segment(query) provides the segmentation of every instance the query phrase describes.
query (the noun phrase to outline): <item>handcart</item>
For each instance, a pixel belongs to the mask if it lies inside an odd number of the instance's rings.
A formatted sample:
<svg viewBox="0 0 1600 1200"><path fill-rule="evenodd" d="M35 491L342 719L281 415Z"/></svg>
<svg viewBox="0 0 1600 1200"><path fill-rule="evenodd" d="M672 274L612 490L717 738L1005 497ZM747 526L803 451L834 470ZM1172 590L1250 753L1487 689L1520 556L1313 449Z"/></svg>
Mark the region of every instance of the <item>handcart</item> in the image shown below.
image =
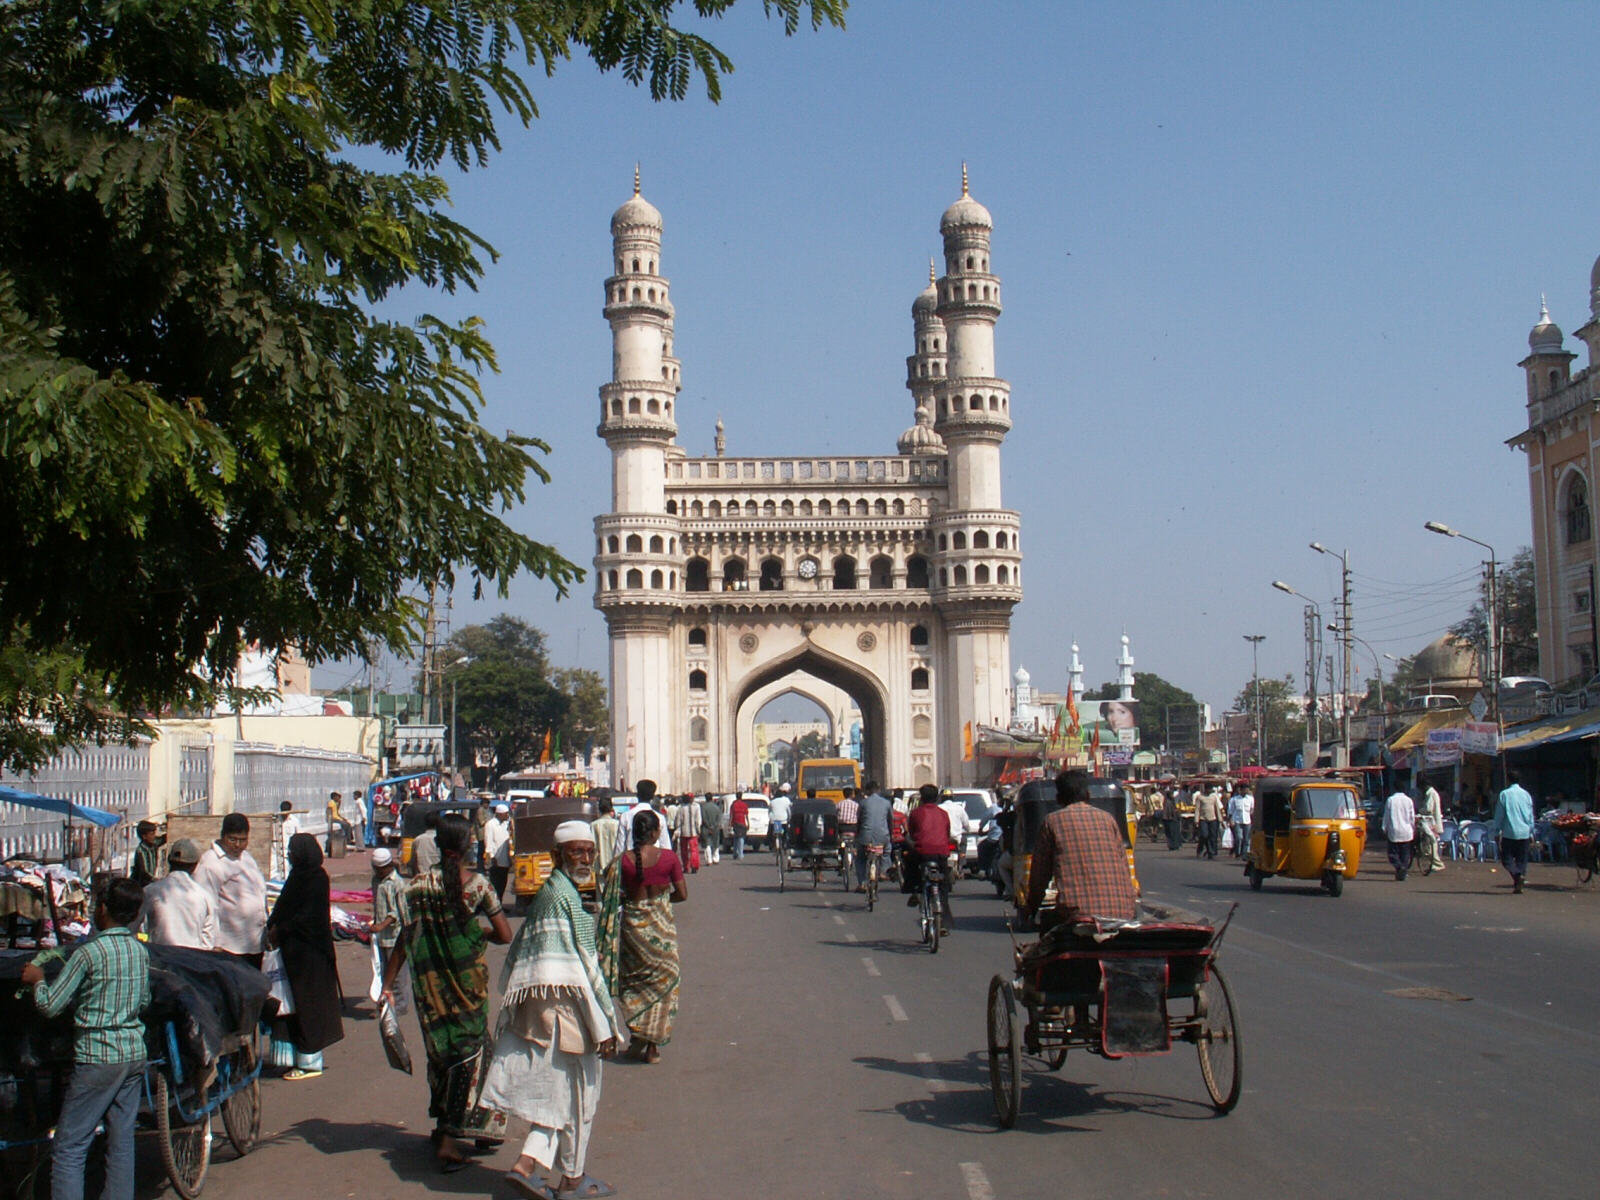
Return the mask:
<svg viewBox="0 0 1600 1200"><path fill-rule="evenodd" d="M267 986L259 972L207 951L151 946L152 1003L146 1015L147 1060L142 1085L141 1128L156 1130L164 1169L177 1194L187 1200L200 1196L210 1165L213 1116L220 1113L227 1138L240 1157L255 1147L261 1130L259 1023ZM0 951L0 1152L7 1196L22 1200L47 1195L50 1145L72 1066L72 1017L44 1018L19 982L21 969L33 955L23 951ZM45 968L53 975L60 959Z"/></svg>
<svg viewBox="0 0 1600 1200"><path fill-rule="evenodd" d="M1011 1129L1020 1111L1023 1052L1059 1071L1071 1049L1082 1049L1109 1059L1170 1052L1176 1042L1194 1045L1210 1100L1219 1113L1231 1112L1240 1097L1242 1057L1236 1003L1215 957L1233 910L1219 928L1192 914L1147 904L1134 922L1091 920L1051 927L1036 943L1014 944L1015 969L1012 976L994 975L988 991L986 1022L991 1090L1000 1126Z"/></svg>

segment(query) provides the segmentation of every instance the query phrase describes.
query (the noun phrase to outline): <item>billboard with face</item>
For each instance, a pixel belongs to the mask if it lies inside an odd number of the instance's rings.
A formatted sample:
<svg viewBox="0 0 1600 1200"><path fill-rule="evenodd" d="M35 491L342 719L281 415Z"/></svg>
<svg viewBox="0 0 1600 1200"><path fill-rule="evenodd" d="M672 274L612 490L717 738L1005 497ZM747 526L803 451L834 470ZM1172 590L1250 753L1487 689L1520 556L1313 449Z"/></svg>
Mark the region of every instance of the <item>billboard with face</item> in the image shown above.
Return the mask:
<svg viewBox="0 0 1600 1200"><path fill-rule="evenodd" d="M1077 705L1081 728L1080 732L1083 744L1086 749L1092 745L1094 731L1098 728L1100 747L1118 746L1131 747L1139 745L1138 700L1080 700Z"/></svg>

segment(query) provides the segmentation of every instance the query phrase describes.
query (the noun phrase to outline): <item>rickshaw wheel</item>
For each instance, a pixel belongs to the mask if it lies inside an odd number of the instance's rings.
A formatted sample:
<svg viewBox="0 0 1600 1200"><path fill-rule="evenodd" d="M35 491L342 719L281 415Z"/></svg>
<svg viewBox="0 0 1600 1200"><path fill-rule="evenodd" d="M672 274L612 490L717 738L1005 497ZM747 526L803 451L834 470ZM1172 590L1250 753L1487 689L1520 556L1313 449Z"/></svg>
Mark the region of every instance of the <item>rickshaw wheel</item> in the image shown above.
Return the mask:
<svg viewBox="0 0 1600 1200"><path fill-rule="evenodd" d="M1242 1048L1236 1017L1236 1009L1231 990L1214 959L1209 965L1207 978L1197 989L1194 1002L1196 1020L1200 1026L1196 1043L1203 1078L1214 1105L1219 1113L1229 1113L1238 1102L1242 1083Z"/></svg>
<svg viewBox="0 0 1600 1200"><path fill-rule="evenodd" d="M1249 880L1251 888L1256 891L1262 891L1265 875L1258 868L1252 865L1249 869Z"/></svg>
<svg viewBox="0 0 1600 1200"><path fill-rule="evenodd" d="M1013 1128L1020 1109L1021 1065L1020 1031L1017 1019L1016 1003L1009 981L996 974L992 979L989 989L987 1011L987 1041L991 1090L998 1122L1002 1128Z"/></svg>
<svg viewBox="0 0 1600 1200"><path fill-rule="evenodd" d="M250 1153L259 1139L261 1124L260 1081L258 1075L231 1094L221 1105L221 1115L227 1136L234 1149L241 1157ZM259 1035L254 1035L242 1045L234 1057L237 1078L243 1079L256 1070Z"/></svg>
<svg viewBox="0 0 1600 1200"><path fill-rule="evenodd" d="M1053 1050L1044 1057L1048 1067L1052 1072L1059 1071L1066 1061L1068 1054L1068 1047L1062 1046Z"/></svg>
<svg viewBox="0 0 1600 1200"><path fill-rule="evenodd" d="M175 1191L185 1200L197 1200L201 1193L209 1165L211 1146L211 1122L209 1113L192 1125L174 1125L174 1098L166 1073L157 1069L155 1094L153 1098L163 1164ZM206 1104L206 1089L202 1086L197 1088L190 1102L195 1109L203 1109Z"/></svg>
<svg viewBox="0 0 1600 1200"><path fill-rule="evenodd" d="M1328 871L1324 873L1323 882L1324 887L1331 896L1336 898L1342 895L1344 880L1343 871Z"/></svg>

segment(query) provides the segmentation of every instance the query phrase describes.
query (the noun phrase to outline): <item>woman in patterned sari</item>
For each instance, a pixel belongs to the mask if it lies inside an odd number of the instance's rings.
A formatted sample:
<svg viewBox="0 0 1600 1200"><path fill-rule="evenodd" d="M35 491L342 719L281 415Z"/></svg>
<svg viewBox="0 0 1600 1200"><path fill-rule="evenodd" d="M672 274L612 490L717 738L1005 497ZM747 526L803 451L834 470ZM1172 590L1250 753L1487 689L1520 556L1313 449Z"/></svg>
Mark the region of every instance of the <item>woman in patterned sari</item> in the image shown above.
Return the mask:
<svg viewBox="0 0 1600 1200"><path fill-rule="evenodd" d="M440 819L436 836L441 864L413 880L406 890L407 925L384 969L384 995L392 1002L392 984L404 964L410 960L415 1001L425 1046L430 1097L429 1115L435 1119L434 1141L441 1169L449 1173L468 1164L467 1151L459 1139L496 1143L505 1138L506 1117L477 1106L480 1083L488 1053L489 978L484 953L486 940L507 945L513 936L489 881L465 867L464 856L472 840L472 826L465 817L449 813ZM487 931L477 918L481 915L490 922Z"/></svg>
<svg viewBox="0 0 1600 1200"><path fill-rule="evenodd" d="M647 807L634 814L633 847L619 863L622 899L618 980L618 997L632 1038L629 1055L648 1064L660 1061L660 1047L669 1042L678 1007L680 963L672 906L689 898L682 864L676 854L655 844L660 829L658 815Z"/></svg>

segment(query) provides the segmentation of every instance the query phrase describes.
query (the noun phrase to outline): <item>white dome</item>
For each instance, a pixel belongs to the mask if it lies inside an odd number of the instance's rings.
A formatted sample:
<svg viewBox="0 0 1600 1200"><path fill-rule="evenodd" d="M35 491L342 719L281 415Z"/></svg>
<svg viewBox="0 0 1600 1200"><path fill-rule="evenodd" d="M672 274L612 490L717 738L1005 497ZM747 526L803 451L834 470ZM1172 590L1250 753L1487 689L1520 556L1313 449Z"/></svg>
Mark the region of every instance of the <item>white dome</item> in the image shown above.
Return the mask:
<svg viewBox="0 0 1600 1200"><path fill-rule="evenodd" d="M659 211L636 191L634 195L616 210L611 220L610 229L614 236L629 228L646 227L659 231L663 228L662 216Z"/></svg>
<svg viewBox="0 0 1600 1200"><path fill-rule="evenodd" d="M916 411L915 424L901 435L897 443L899 453L903 455L942 455L948 452L941 436L933 429L931 415L926 407L919 405Z"/></svg>
<svg viewBox="0 0 1600 1200"><path fill-rule="evenodd" d="M1563 349L1564 336L1560 328L1550 320L1547 307L1542 301L1540 319L1530 332L1528 339L1530 349L1535 353L1555 351L1559 352Z"/></svg>
<svg viewBox="0 0 1600 1200"><path fill-rule="evenodd" d="M1031 680L1031 677L1024 667L1019 667L1014 674L1014 680L1019 686L1028 684Z"/></svg>
<svg viewBox="0 0 1600 1200"><path fill-rule="evenodd" d="M961 228L978 227L985 229L992 229L992 219L988 209L965 193L944 212L940 225L941 234L948 233Z"/></svg>

